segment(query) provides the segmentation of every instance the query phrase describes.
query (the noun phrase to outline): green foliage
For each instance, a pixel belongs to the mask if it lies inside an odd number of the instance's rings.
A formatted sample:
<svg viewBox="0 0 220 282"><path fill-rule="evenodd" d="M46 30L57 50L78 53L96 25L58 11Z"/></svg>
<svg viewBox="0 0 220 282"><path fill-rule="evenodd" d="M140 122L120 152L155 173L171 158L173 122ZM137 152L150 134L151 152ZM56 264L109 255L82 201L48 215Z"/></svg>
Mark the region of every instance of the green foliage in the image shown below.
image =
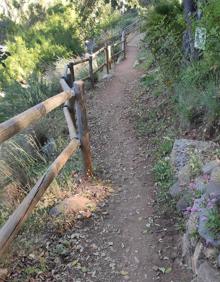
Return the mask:
<svg viewBox="0 0 220 282"><path fill-rule="evenodd" d="M165 136L163 139L163 140L159 148L158 149L157 154L162 157L164 157L171 153L173 145L173 139L168 136Z"/></svg>
<svg viewBox="0 0 220 282"><path fill-rule="evenodd" d="M120 27L134 19L130 14L122 17L117 10L112 10L110 4L106 4L101 0L99 1L91 1L88 6L84 7L80 1L74 1L70 4L60 4L60 0L55 2L59 3L48 8L40 4L32 5L24 12L21 5L15 7L13 3L9 4L17 11L19 22L14 22L5 16L0 16L5 28L5 43L11 55L4 62L7 68L0 64L0 92L4 92L5 98L0 97L0 121L3 121L47 98L59 92L58 81L48 83L42 78L47 70L55 63L62 58L67 58L81 54L84 47L84 39L94 36L99 36L102 32L106 34L105 29L109 29L111 33L117 32ZM79 77L87 76L87 70L83 69Z"/></svg>
<svg viewBox="0 0 220 282"><path fill-rule="evenodd" d="M209 69L209 71L213 71L215 73L220 70L220 52L219 54L220 46L220 3L218 0L214 0L212 1L208 1L208 3L202 7L203 12L203 16L200 23L200 26L205 27L207 30L207 39L206 46L203 59L205 63L207 66L207 73Z"/></svg>
<svg viewBox="0 0 220 282"><path fill-rule="evenodd" d="M195 230L191 230L193 231L189 234L190 238L194 239L194 240L198 241L198 240L200 237L199 233L197 229L193 229Z"/></svg>
<svg viewBox="0 0 220 282"><path fill-rule="evenodd" d="M203 14L202 19L198 21L192 19L192 31L194 35L195 27L204 27L207 31L206 47L199 59L189 63L184 61L182 44L183 38L183 33L186 29L186 25L184 21L183 12L182 8L178 2L174 0L164 0L160 1L154 1L157 3L149 8L144 18L143 30L146 31L146 39L156 60L160 67L160 71L163 75L163 79L166 85L174 91L176 95L175 97L177 113L178 113L183 127L194 126L196 127L204 123L206 128L211 128L217 124L220 117L219 90L220 62L220 23L219 19L220 9L220 2L217 0L210 1L201 7Z"/></svg>
<svg viewBox="0 0 220 282"><path fill-rule="evenodd" d="M196 176L197 176L201 173L202 163L199 157L196 153L192 152L191 154L190 152L189 165L191 173L191 175L195 177Z"/></svg>
<svg viewBox="0 0 220 282"><path fill-rule="evenodd" d="M11 55L4 61L6 69L0 66L0 71L2 74L0 78L0 89L5 90L5 86L12 83L13 80L20 81L27 80L30 75L36 72L44 72L49 65L55 62L60 58L65 58L82 54L84 46L85 39L100 35L103 29L114 28L121 20L121 16L117 10L113 11L110 4L105 4L105 1L101 0L97 1L93 1L88 5L84 6L82 2L74 1L70 4L63 4L59 3L46 9L44 8L40 9L40 4L30 6L30 11L21 17L18 24L5 17L0 18L6 27L6 44ZM19 14L19 9L17 13Z"/></svg>
<svg viewBox="0 0 220 282"><path fill-rule="evenodd" d="M172 168L170 163L169 160L165 159L160 159L155 165L153 170L154 172L155 181L161 189L165 191L169 188L172 183Z"/></svg>
<svg viewBox="0 0 220 282"><path fill-rule="evenodd" d="M215 237L219 235L220 233L220 213L217 209L213 209L209 212L208 217L207 224L207 228L212 232Z"/></svg>
<svg viewBox="0 0 220 282"><path fill-rule="evenodd" d="M37 74L32 74L28 79L27 84L28 85L24 86L13 80L10 85L5 88L6 96L2 100L0 104L0 121L3 121L31 107L42 101L47 99L48 97L53 96L57 93L59 88L58 81L55 81L50 83Z"/></svg>
<svg viewBox="0 0 220 282"><path fill-rule="evenodd" d="M41 19L39 14L38 20L31 23L27 20L17 25L16 33L14 32L14 28L9 30L7 34L7 41L6 43L8 50L11 54L5 61L6 70L2 68L3 76L0 80L2 89L5 86L6 82L26 80L31 74L37 71L42 71L50 64L56 61L60 57L68 57L71 55L78 55L82 50L81 46L82 40L80 36L76 20L77 20L77 12L70 6L65 6L57 5L50 8L46 13L44 19Z"/></svg>
<svg viewBox="0 0 220 282"><path fill-rule="evenodd" d="M192 83L190 84L186 79L185 81L181 80L175 85L175 90L177 97L177 111L179 115L181 120L183 121L184 125L190 124L195 126L200 125L204 122L206 123L206 127L210 126L217 121L220 117L219 96L218 98L219 87L217 83L214 79L212 80L206 81L206 85L202 89L198 87Z"/></svg>
<svg viewBox="0 0 220 282"><path fill-rule="evenodd" d="M184 30L184 26L183 14L182 9L178 1L161 1L157 4L149 8L144 18L143 30L146 31L146 40L149 44L153 55L159 60L160 66L166 75L166 77L171 74L176 76L176 71L179 67L181 63L182 34Z"/></svg>

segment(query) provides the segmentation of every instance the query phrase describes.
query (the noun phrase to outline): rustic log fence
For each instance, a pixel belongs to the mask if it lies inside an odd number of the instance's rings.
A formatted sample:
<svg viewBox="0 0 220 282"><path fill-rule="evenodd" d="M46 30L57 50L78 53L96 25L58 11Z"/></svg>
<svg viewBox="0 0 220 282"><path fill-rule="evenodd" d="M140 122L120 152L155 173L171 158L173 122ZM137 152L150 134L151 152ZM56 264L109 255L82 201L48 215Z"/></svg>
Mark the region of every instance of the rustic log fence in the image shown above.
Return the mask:
<svg viewBox="0 0 220 282"><path fill-rule="evenodd" d="M75 66L82 64L88 63L88 74L84 77L80 78L81 80L86 81L90 81L91 87L94 88L95 84L95 74L102 70L106 67L106 73L109 74L113 63L115 63L119 56L122 55L122 59L126 59L126 51L127 37L130 33L135 31L139 28L140 24L139 19L126 27L122 31L120 36L116 36L108 40L108 42L102 47L92 54L87 54L85 58L77 60L71 62L66 66L66 70L64 76L65 80L67 81L69 86L72 87L72 84L75 79ZM94 62L101 53L104 53L104 62L99 65L95 70L94 66Z"/></svg>
<svg viewBox="0 0 220 282"><path fill-rule="evenodd" d="M60 81L60 85L64 91L44 101L16 116L0 124L0 144L35 123L50 112L62 105L64 114L69 132L70 141L66 148L61 153L50 166L44 174L26 196L6 222L0 229L0 254L1 256L17 234L23 224L38 203L49 186L73 154L80 148L82 153L84 164L85 175L92 176L93 172L92 163L91 151L90 147L86 108L84 98L85 97L84 84L84 80L90 80L92 88L95 84L94 75L96 73L105 67L108 74L112 64L118 55L123 54L123 58L126 58L126 38L128 34L138 28L139 22L136 21L124 29L121 36L120 41L113 44L107 44L96 52L83 59L71 62L67 66L64 73L64 77ZM79 81L75 81L75 73L74 66L87 62L89 65L89 71L88 76ZM104 51L105 62L100 65L95 71L93 68L93 59ZM121 44L121 50L116 53L112 52L113 48Z"/></svg>

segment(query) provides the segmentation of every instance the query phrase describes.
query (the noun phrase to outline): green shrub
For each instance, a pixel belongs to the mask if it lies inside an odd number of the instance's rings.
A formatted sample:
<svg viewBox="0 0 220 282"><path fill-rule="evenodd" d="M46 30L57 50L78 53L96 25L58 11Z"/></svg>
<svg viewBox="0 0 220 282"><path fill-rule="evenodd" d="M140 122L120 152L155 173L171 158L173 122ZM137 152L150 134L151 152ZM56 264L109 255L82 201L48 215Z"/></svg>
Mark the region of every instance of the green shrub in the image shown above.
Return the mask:
<svg viewBox="0 0 220 282"><path fill-rule="evenodd" d="M150 8L144 18L144 23L142 28L146 31L146 39L156 60L160 67L164 82L176 94L175 98L177 111L180 117L182 126L197 126L205 123L206 129L212 128L217 124L220 117L219 88L220 66L220 2L217 0L209 1L202 6L203 17L200 21L192 20L192 31L194 32L196 27L205 27L207 31L206 47L199 59L192 62L185 62L182 45L183 37L183 33L186 28L183 15L183 9L177 1L173 0L157 1L155 5Z"/></svg>
<svg viewBox="0 0 220 282"><path fill-rule="evenodd" d="M182 44L182 34L184 30L185 26L183 16L183 12L181 7L178 1L162 1L148 9L147 13L144 17L144 23L142 27L143 30L146 31L146 40L148 43L154 56L159 62L161 68L165 76L170 79L170 77L176 77L180 66L182 58L181 54Z"/></svg>
<svg viewBox="0 0 220 282"><path fill-rule="evenodd" d="M208 217L207 224L207 228L212 232L215 237L219 235L220 231L220 213L217 209L213 209L209 212Z"/></svg>
<svg viewBox="0 0 220 282"><path fill-rule="evenodd" d="M161 159L155 164L154 169L153 168L155 180L159 187L163 190L167 190L170 186L172 183L172 168L169 160L163 159Z"/></svg>
<svg viewBox="0 0 220 282"><path fill-rule="evenodd" d="M5 96L2 100L0 104L0 120L1 122L7 119L12 117L17 114L45 100L49 97L57 94L59 88L58 81L47 82L46 80L39 75L33 74L28 78L27 85L23 86L15 81L11 82L11 84L5 88Z"/></svg>
<svg viewBox="0 0 220 282"><path fill-rule="evenodd" d="M219 53L220 47L220 2L217 0L211 0L213 1L209 1L204 5L202 6L203 14L203 16L200 22L199 21L199 26L205 27L207 30L207 34L206 47L203 53L203 60L205 61L207 68L207 72L211 72L210 71L215 73L220 70L220 51Z"/></svg>

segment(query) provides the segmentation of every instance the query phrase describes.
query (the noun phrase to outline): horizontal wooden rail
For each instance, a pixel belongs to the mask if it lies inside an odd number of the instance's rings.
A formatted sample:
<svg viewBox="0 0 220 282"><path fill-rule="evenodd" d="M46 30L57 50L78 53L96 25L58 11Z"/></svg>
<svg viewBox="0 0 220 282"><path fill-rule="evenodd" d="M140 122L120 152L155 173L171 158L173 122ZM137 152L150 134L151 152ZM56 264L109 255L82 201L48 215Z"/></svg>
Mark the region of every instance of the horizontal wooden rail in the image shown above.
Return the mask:
<svg viewBox="0 0 220 282"><path fill-rule="evenodd" d="M106 65L106 63L102 63L104 64L101 64L98 68L93 71L93 74L97 73L99 71L105 67Z"/></svg>
<svg viewBox="0 0 220 282"><path fill-rule="evenodd" d="M89 80L91 84L91 87L94 88L95 86L95 81L94 74L101 70L106 66L106 71L108 75L109 73L110 68L111 70L112 63L119 54L123 53L123 59L127 58L126 57L126 36L136 28L139 26L140 21L138 20L129 25L123 29L122 33L119 35L114 36L107 40L106 40L105 44L106 45L101 47L92 54L91 54L83 59L81 59L77 61L70 62L68 65L69 70L71 74L71 77L67 80L70 80L72 85L75 80L75 75L74 66L81 63L86 62L88 62L88 75L82 78L80 78L84 81ZM105 62L105 64L103 64L96 69L94 71L93 60L102 52L104 52ZM121 45L121 51L118 52L114 54L114 47L119 46L117 45ZM64 75L67 76L67 70Z"/></svg>
<svg viewBox="0 0 220 282"><path fill-rule="evenodd" d="M125 51L121 50L119 51L118 52L113 54L113 57L115 57L119 55Z"/></svg>
<svg viewBox="0 0 220 282"><path fill-rule="evenodd" d="M61 93L48 99L44 101L16 116L0 124L0 143L1 143L10 138L19 132L26 128L33 123L37 122L39 119L45 116L50 112L61 105L66 101L72 97L72 94L69 92L61 92Z"/></svg>
<svg viewBox="0 0 220 282"><path fill-rule="evenodd" d="M131 29L136 26L139 26L140 25L140 21L138 18L136 21L130 24L124 28L125 31L129 29Z"/></svg>
<svg viewBox="0 0 220 282"><path fill-rule="evenodd" d="M0 257L4 251L11 242L18 232L21 226L25 221L33 210L36 205L39 201L46 190L63 167L80 145L80 141L73 139L69 144L57 158L44 174L38 181L36 184L24 199L0 230Z"/></svg>
<svg viewBox="0 0 220 282"><path fill-rule="evenodd" d="M100 53L104 51L105 47L103 47L101 48L94 53L92 54L93 58L94 58L100 54Z"/></svg>
<svg viewBox="0 0 220 282"><path fill-rule="evenodd" d="M120 41L116 43L112 46L115 47L123 43L125 41Z"/></svg>
<svg viewBox="0 0 220 282"><path fill-rule="evenodd" d="M81 78L81 80L86 81L86 80L90 80L91 79L89 75L88 76Z"/></svg>
<svg viewBox="0 0 220 282"><path fill-rule="evenodd" d="M74 61L69 62L74 66L76 66L76 65L84 63L89 61L89 59L88 58L85 58L81 59Z"/></svg>

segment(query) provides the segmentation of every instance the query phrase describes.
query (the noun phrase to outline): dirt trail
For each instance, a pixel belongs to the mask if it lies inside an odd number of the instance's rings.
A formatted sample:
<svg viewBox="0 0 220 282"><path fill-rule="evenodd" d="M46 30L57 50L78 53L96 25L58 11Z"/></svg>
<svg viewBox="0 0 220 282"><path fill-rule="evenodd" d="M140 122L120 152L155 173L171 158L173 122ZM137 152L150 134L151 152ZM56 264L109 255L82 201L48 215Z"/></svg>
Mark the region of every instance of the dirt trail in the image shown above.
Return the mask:
<svg viewBox="0 0 220 282"><path fill-rule="evenodd" d="M154 249L152 245L153 236L144 234L146 227L146 219L152 214L151 203L151 193L150 188L152 184L151 180L147 173L148 172L145 155L142 148L139 143L132 125L130 124L128 115L132 96L132 87L140 75L140 73L132 67L136 59L137 51L138 37L136 37L129 43L127 59L116 67L113 80L107 84L105 89L98 91L93 102L91 115L96 120L93 134L91 134L92 142L94 146L93 150L97 159L98 165L104 167L105 171L105 177L109 178L119 188L120 192L114 198L108 209L109 216L100 227L100 236L102 241L107 242L111 241L113 244L110 253L110 257L114 258L118 270L123 275L118 277L114 275L106 269L102 269L103 273L101 277L106 277L106 281L122 281L126 279L130 281L152 281L154 274L152 268L154 260ZM118 232L113 232L109 229L113 227ZM92 136L96 136L94 141ZM108 232L103 232L106 228ZM100 156L103 158L101 161Z"/></svg>
<svg viewBox="0 0 220 282"><path fill-rule="evenodd" d="M87 268L84 273L76 270L72 272L75 281L113 281L150 282L155 280L164 281L174 281L178 282L189 281L182 276L181 269L176 273L158 275L154 267L164 265L159 256L160 242L160 235L151 233L148 229L153 210L152 206L154 193L151 171L151 163L147 162L146 150L142 141L136 137L134 126L130 120L130 108L133 102L134 95L133 91L141 72L133 68L138 49L139 36L135 36L130 42L127 49L128 53L126 60L116 66L113 79L106 82L97 89L93 97L88 100L88 113L91 130L91 143L97 170L104 179L110 179L115 192L103 206L98 214L90 220L81 222L78 226L80 234L78 238L78 243L82 250L81 255L74 257ZM71 281L69 272L67 281Z"/></svg>

